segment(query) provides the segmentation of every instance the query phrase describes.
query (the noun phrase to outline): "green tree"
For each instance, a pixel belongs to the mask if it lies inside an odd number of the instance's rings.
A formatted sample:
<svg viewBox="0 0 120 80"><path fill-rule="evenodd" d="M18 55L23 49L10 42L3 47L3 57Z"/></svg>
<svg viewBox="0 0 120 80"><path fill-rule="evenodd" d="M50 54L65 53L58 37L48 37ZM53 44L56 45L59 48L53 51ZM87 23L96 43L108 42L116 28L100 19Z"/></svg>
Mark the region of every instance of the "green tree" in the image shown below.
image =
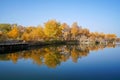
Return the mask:
<svg viewBox="0 0 120 80"><path fill-rule="evenodd" d="M11 30L11 25L9 24L0 24L0 31L4 32L5 33L6 33Z"/></svg>
<svg viewBox="0 0 120 80"><path fill-rule="evenodd" d="M7 36L5 32L4 34L1 30L0 32L0 41L3 41L7 40Z"/></svg>

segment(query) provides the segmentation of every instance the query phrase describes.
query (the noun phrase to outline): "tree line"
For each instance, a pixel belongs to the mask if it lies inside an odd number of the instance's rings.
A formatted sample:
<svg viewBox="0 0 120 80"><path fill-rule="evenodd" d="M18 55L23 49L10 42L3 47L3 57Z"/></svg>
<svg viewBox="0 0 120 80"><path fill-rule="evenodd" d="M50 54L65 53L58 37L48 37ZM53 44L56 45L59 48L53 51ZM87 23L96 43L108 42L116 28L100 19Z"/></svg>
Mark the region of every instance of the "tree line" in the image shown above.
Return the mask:
<svg viewBox="0 0 120 80"><path fill-rule="evenodd" d="M96 32L90 32L90 30L86 28L82 28L84 27L78 25L77 22L75 22L70 26L66 23L61 23L55 20L47 20L49 21L45 22L43 26L27 26L27 27L15 24L0 24L0 41L11 40L16 40L33 41L43 41L50 40L48 41L53 40L78 40L82 38L94 40L107 40L112 41L116 40L117 37L116 34L108 34Z"/></svg>

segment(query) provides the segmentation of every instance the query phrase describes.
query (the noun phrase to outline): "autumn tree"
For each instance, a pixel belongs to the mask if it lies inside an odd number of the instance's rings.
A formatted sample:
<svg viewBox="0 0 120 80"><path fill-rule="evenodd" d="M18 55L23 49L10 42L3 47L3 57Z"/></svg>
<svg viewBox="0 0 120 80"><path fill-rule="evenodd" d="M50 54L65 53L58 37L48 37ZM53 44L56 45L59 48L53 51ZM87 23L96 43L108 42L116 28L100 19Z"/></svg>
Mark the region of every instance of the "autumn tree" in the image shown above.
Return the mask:
<svg viewBox="0 0 120 80"><path fill-rule="evenodd" d="M26 29L27 28L21 25L17 26L17 27L19 30L19 38L21 39L24 32L25 32Z"/></svg>
<svg viewBox="0 0 120 80"><path fill-rule="evenodd" d="M22 40L26 41L30 41L31 39L32 34L31 36L30 33L36 28L34 27L28 26L30 27L27 27L21 37L22 39Z"/></svg>
<svg viewBox="0 0 120 80"><path fill-rule="evenodd" d="M7 36L5 32L4 34L1 30L0 32L0 41L3 41L7 40Z"/></svg>
<svg viewBox="0 0 120 80"><path fill-rule="evenodd" d="M19 35L19 31L16 25L14 25L12 29L10 29L12 30L7 33L8 37L13 39L17 39Z"/></svg>
<svg viewBox="0 0 120 80"><path fill-rule="evenodd" d="M62 33L62 31L60 27L60 23L55 20L48 20L50 21L46 22L44 26L45 26L44 31L45 35L50 39L59 39Z"/></svg>
<svg viewBox="0 0 120 80"><path fill-rule="evenodd" d="M71 28L72 38L75 40L76 39L79 33L79 27L77 23L75 22L74 22L71 27L73 28Z"/></svg>
<svg viewBox="0 0 120 80"><path fill-rule="evenodd" d="M106 34L105 37L106 40L114 41L116 38L117 37L116 34Z"/></svg>
<svg viewBox="0 0 120 80"><path fill-rule="evenodd" d="M89 37L89 33L90 33L88 29L86 28L82 29L83 36L84 35L86 36Z"/></svg>
<svg viewBox="0 0 120 80"><path fill-rule="evenodd" d="M100 33L100 36L103 40L105 38L105 34L104 33Z"/></svg>
<svg viewBox="0 0 120 80"><path fill-rule="evenodd" d="M0 24L0 31L4 32L5 33L9 32L11 29L11 24Z"/></svg>
<svg viewBox="0 0 120 80"><path fill-rule="evenodd" d="M60 24L62 25L60 26L62 30L62 36L64 40L70 40L71 38L71 28L69 27L70 26L65 23L62 23L64 24Z"/></svg>
<svg viewBox="0 0 120 80"><path fill-rule="evenodd" d="M78 32L80 37L83 35L83 31L82 26L80 26Z"/></svg>
<svg viewBox="0 0 120 80"><path fill-rule="evenodd" d="M28 41L30 40L29 36L30 37L29 33L25 32L24 32L21 38L23 39L21 40Z"/></svg>
<svg viewBox="0 0 120 80"><path fill-rule="evenodd" d="M45 37L43 29L40 25L39 27L34 28L30 33L30 36L31 40L37 40L38 41L43 40L44 36Z"/></svg>
<svg viewBox="0 0 120 80"><path fill-rule="evenodd" d="M11 24L0 24L0 41L4 41L8 39L7 37L7 33L11 30Z"/></svg>

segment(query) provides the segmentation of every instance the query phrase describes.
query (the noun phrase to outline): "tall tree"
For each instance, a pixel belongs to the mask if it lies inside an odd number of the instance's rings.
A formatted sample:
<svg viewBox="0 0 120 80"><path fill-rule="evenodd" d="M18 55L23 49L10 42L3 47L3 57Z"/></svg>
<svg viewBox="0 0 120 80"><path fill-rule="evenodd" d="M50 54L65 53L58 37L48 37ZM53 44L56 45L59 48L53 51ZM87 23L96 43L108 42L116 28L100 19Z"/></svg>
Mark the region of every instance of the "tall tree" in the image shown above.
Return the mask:
<svg viewBox="0 0 120 80"><path fill-rule="evenodd" d="M45 26L44 31L46 36L50 39L56 39L60 37L62 33L62 31L60 27L60 23L55 20L48 20L50 21L46 22L44 26Z"/></svg>
<svg viewBox="0 0 120 80"><path fill-rule="evenodd" d="M19 35L19 31L16 25L14 25L12 29L10 29L12 30L7 33L8 37L13 39L17 39Z"/></svg>
<svg viewBox="0 0 120 80"><path fill-rule="evenodd" d="M76 39L79 33L79 27L77 23L75 22L74 22L71 27L72 27L71 30L73 40L74 39Z"/></svg>
<svg viewBox="0 0 120 80"><path fill-rule="evenodd" d="M11 29L11 24L0 24L0 31L4 32L5 33L9 32Z"/></svg>
<svg viewBox="0 0 120 80"><path fill-rule="evenodd" d="M24 41L28 41L32 40L31 37L32 39L32 35L31 34L35 28L36 27L32 27L31 26L27 27L21 36L21 37Z"/></svg>
<svg viewBox="0 0 120 80"><path fill-rule="evenodd" d="M39 26L40 27L36 27L35 30L34 28L30 34L31 40L38 40L36 41L41 40L45 37L43 30L43 28Z"/></svg>
<svg viewBox="0 0 120 80"><path fill-rule="evenodd" d="M7 40L7 36L5 32L4 34L1 30L0 32L0 41L3 41Z"/></svg>
<svg viewBox="0 0 120 80"><path fill-rule="evenodd" d="M64 40L70 40L71 38L71 28L69 27L70 26L65 23L63 23L62 25L61 23L62 32L62 36Z"/></svg>

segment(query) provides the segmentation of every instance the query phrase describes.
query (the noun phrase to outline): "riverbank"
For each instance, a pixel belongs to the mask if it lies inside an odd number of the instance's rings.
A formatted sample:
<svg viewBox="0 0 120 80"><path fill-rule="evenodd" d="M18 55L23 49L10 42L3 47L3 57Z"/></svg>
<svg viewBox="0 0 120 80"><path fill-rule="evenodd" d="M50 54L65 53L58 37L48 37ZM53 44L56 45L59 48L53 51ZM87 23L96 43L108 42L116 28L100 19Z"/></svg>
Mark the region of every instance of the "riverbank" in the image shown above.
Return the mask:
<svg viewBox="0 0 120 80"><path fill-rule="evenodd" d="M29 41L24 43L26 43L30 46L29 47L35 46L39 46L52 45L58 45L65 44L63 45L72 44L79 44L79 41L75 40L71 40L67 41L63 40L65 41L58 40L54 40L52 41Z"/></svg>
<svg viewBox="0 0 120 80"><path fill-rule="evenodd" d="M38 48L46 46L50 46L63 45L81 45L79 44L86 45L99 45L97 44L103 45L107 45L105 44L100 44L100 42L96 42L93 44L94 43L89 44L85 44L81 43L77 40L68 40L70 41L66 40L67 41L63 40L65 41L57 40L54 40L50 41L29 41L25 42L21 41L11 41L1 42L0 45L0 53L7 53L17 51L25 50L29 49Z"/></svg>
<svg viewBox="0 0 120 80"><path fill-rule="evenodd" d="M16 51L25 50L34 48L46 46L53 45L61 45L74 44L78 44L78 41L73 40L75 41L65 41L55 40L53 41L29 41L25 42L19 41L11 41L1 42L0 45L0 53L10 53Z"/></svg>

